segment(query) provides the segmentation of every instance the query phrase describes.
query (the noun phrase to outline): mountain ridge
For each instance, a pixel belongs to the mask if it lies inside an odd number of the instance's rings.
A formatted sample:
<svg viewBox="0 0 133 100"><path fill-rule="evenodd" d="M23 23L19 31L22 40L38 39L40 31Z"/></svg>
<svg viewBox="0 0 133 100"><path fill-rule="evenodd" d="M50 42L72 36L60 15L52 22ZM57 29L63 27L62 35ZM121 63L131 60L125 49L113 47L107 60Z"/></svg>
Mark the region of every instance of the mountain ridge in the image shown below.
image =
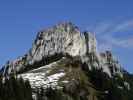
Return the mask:
<svg viewBox="0 0 133 100"><path fill-rule="evenodd" d="M37 100L37 96L43 88L46 93L48 88L53 89L50 91L57 90L53 92L56 94L57 91L62 93L62 98L66 97L70 99L61 99L64 100L76 100L75 97L79 100L118 100L118 98L112 99L110 98L119 95L123 95L126 90L128 96L130 94L129 91L133 94L132 87L132 75L128 74L121 66L119 62L113 55L111 51L99 52L97 48L97 42L96 38L94 34L86 31L85 32L81 32L78 27L70 22L66 22L64 23L58 24L50 28L38 32L37 36L33 44L31 49L23 56L17 59L7 63L0 71L0 73L3 77L3 81L11 76L16 76L14 77L21 79L28 80L31 86L32 90L32 96L34 100ZM113 95L112 91L117 93ZM48 97L46 100L50 100ZM40 100L45 100L44 98ZM123 94L124 88L125 90ZM122 92L115 92L120 91ZM48 96L43 96L46 97ZM51 99L54 100L56 99Z"/></svg>
<svg viewBox="0 0 133 100"><path fill-rule="evenodd" d="M12 70L16 70L17 73L21 68L22 70L23 65L32 64L37 61L43 60L42 59L43 57L48 56L54 55L56 53L61 53L68 54L74 56L80 56L83 62L87 62L88 58L86 55L90 53L94 53L96 59L103 63L108 58L105 56L109 56L109 53L110 53L110 56L112 56L111 52L98 54L97 49L97 42L95 37L92 33L88 32L80 32L79 28L70 22L66 22L55 25L55 26L44 30L39 32L32 47L29 52L25 55L11 62L9 62L10 64L8 65L13 67L10 70L10 72L8 69L7 73L11 73ZM109 74L110 73L109 70L104 67L105 71ZM99 63L95 62L96 66L98 66L98 64ZM120 72L120 69L119 70Z"/></svg>

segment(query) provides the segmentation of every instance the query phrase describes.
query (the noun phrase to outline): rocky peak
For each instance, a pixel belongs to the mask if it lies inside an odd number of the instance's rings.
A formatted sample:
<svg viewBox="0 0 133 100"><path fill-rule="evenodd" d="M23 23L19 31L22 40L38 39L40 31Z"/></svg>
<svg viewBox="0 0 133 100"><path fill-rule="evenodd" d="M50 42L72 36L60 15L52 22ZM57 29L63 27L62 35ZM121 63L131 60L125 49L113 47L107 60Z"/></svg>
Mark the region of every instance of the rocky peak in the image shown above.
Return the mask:
<svg viewBox="0 0 133 100"><path fill-rule="evenodd" d="M41 60L44 56L53 55L56 53L66 53L72 56L82 56L89 52L93 50L95 50L96 46L95 41L97 39L93 39L96 37L91 37L93 36L89 34L91 33L86 33L86 35L85 35L81 32L80 31L78 27L73 24L69 22L65 23L62 23L57 25L53 27L39 32L36 39L34 44L28 55L28 59L32 64L35 61Z"/></svg>
<svg viewBox="0 0 133 100"><path fill-rule="evenodd" d="M108 52L101 54L100 55L98 51L97 53L97 42L94 34L89 32L81 32L78 27L73 24L70 22L65 22L56 25L50 28L38 32L37 36L31 48L28 53L27 53L23 56L11 62L7 65L5 65L4 72L4 73L9 74L13 72L19 72L26 67L28 66L26 65L32 65L37 62L44 60L46 59L43 59L52 56L56 54L67 54L73 57L77 57L78 55L82 61L83 62L87 63L91 70L92 65L93 66L97 67L95 68L100 68L102 67L104 72L108 73L111 77L112 73L111 75L112 71L113 73L120 72L120 66L121 65L117 64L116 60L110 60L111 62L109 63L113 64L113 72L112 69L110 71L110 67L108 63L109 59L114 59L112 56L111 52L108 51ZM40 65L39 67L41 67Z"/></svg>

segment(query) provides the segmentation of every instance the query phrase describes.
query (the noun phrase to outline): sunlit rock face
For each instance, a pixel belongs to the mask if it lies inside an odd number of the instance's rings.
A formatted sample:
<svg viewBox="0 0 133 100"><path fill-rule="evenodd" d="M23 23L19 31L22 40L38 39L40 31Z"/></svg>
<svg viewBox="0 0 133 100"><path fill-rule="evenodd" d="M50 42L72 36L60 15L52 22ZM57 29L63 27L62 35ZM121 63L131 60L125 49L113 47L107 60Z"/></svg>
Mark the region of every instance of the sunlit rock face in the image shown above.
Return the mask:
<svg viewBox="0 0 133 100"><path fill-rule="evenodd" d="M67 53L72 56L80 56L85 55L87 51L85 38L76 26L71 23L62 23L46 30L44 30L38 33L37 37L33 46L28 55L28 59L32 64L35 61L41 60L44 56L48 56L53 55L56 53Z"/></svg>
<svg viewBox="0 0 133 100"><path fill-rule="evenodd" d="M107 51L103 53L98 54L100 55L99 60L103 70L103 72L105 72L110 76L117 74L121 76L122 77L123 76L121 72L122 72L122 70L121 66L116 58L112 55L111 51Z"/></svg>
<svg viewBox="0 0 133 100"><path fill-rule="evenodd" d="M94 34L89 32L81 32L78 27L73 24L70 22L65 22L56 25L50 28L38 32L37 36L31 48L28 53L27 53L23 56L13 61L6 64L3 69L3 74L6 75L19 72L26 67L26 65L30 64L31 65L38 61L41 61L42 59L53 55L62 53L63 54L68 54L72 56L73 57L77 56L81 59L83 63L87 63L89 67L89 69L92 69L92 67L98 68L102 68L104 72L105 72L110 76L111 76L115 73L121 73L121 68L117 60L115 60L111 53L112 52L99 53L97 49L97 42Z"/></svg>
<svg viewBox="0 0 133 100"><path fill-rule="evenodd" d="M53 55L56 53L66 53L72 56L81 56L86 55L87 52L96 52L96 40L93 34L86 32L86 34L85 34L81 32L80 31L78 27L69 22L70 23L62 23L55 26L46 30L40 31L38 34L34 44L32 48L28 54L27 60L31 62L32 64L35 61L41 60L43 57Z"/></svg>

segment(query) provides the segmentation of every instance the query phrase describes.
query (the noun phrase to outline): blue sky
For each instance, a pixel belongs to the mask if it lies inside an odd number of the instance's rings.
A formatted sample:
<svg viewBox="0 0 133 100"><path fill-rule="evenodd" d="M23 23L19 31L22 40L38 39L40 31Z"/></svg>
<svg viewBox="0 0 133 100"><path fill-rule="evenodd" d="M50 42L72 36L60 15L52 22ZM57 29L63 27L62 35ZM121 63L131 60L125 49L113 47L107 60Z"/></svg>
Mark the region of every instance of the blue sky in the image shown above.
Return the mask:
<svg viewBox="0 0 133 100"><path fill-rule="evenodd" d="M63 21L70 21L72 22L81 28L81 30L87 30L93 32L95 32L98 42L99 47L98 47L100 51L103 51L107 49L112 50L113 54L117 57L122 65L126 69L130 72L133 72L133 62L132 60L133 56L132 51L133 53L133 8L132 3L133 5L133 0L0 0L0 65L3 65L7 60L11 60L16 58L26 53L32 45L33 41L35 38L38 31L44 28L46 28Z"/></svg>

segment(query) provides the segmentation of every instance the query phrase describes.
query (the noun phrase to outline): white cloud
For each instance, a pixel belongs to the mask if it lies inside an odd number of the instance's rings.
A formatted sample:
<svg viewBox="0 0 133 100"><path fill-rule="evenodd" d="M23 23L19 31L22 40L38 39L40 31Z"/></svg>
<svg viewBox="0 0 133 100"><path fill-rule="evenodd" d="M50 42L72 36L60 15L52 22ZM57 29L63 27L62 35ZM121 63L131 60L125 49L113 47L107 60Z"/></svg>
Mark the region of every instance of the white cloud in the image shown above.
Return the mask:
<svg viewBox="0 0 133 100"><path fill-rule="evenodd" d="M99 22L94 25L92 25L92 26L87 28L87 30L94 32L98 35L103 34L110 34L120 32L126 31L133 30L133 19L129 19L131 20L121 21L123 22L113 21L107 21Z"/></svg>
<svg viewBox="0 0 133 100"><path fill-rule="evenodd" d="M109 50L113 49L114 45L115 47L128 48L133 48L133 37L128 38L124 39L116 38L111 35L107 34L101 37L98 38L101 38L104 42L99 43L99 48L100 52L102 50Z"/></svg>
<svg viewBox="0 0 133 100"><path fill-rule="evenodd" d="M110 32L118 32L127 31L133 29L133 19L131 20L129 20L121 23L115 26L115 28Z"/></svg>
<svg viewBox="0 0 133 100"><path fill-rule="evenodd" d="M126 37L127 36L125 35L125 37L122 36L124 38L116 37L114 36L119 33L120 34L121 32L125 32L125 33L126 34L126 32L130 31L133 31L133 19L129 20L128 20L119 22L117 21L118 22L114 21L105 21L98 23L92 27L94 28L90 29L93 31L91 32L95 32L98 39L99 40L103 40L102 41L102 42L100 41L99 46L100 51L106 50L110 50L114 48L115 47L129 48L133 48L133 34L132 37Z"/></svg>
<svg viewBox="0 0 133 100"><path fill-rule="evenodd" d="M114 45L126 48L131 48L132 47L133 49L133 36L132 38L124 39L114 39L112 42Z"/></svg>

